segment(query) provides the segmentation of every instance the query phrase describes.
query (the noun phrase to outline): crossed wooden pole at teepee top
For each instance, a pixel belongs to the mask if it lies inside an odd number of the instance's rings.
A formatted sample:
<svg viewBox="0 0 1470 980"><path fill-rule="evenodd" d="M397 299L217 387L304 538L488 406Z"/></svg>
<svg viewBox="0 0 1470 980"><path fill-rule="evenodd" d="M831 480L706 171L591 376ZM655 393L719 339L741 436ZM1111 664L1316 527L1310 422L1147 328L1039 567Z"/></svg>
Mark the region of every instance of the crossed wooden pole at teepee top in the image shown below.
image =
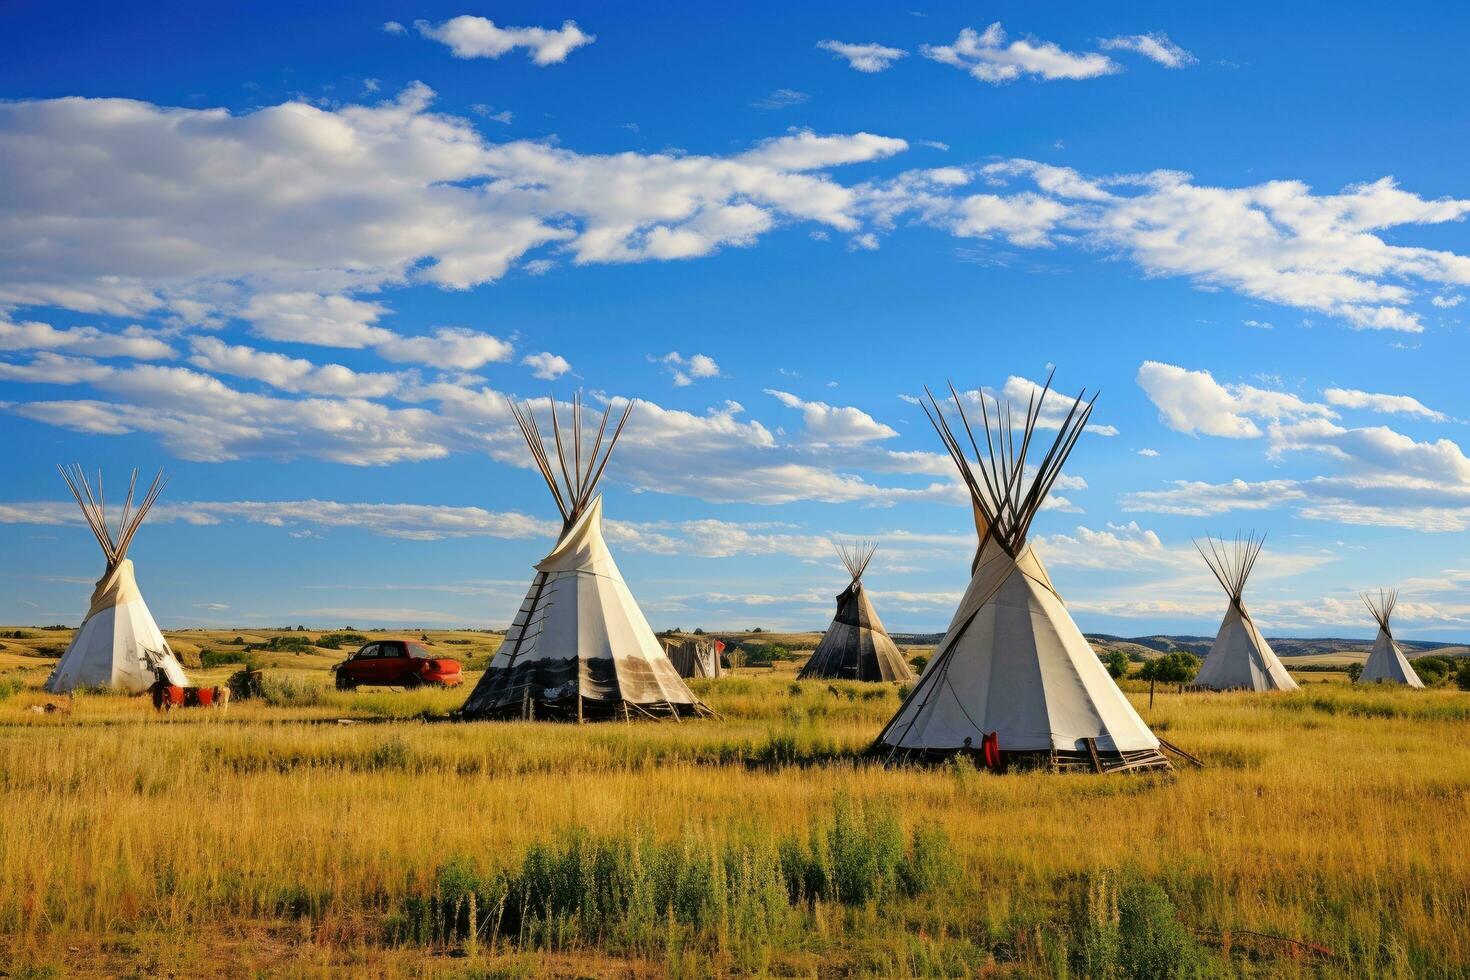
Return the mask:
<svg viewBox="0 0 1470 980"><path fill-rule="evenodd" d="M1398 590L1394 589L1386 592L1380 588L1377 599L1369 593L1360 593L1360 597L1372 614L1382 630L1391 637L1390 620L1398 599Z"/></svg>
<svg viewBox="0 0 1470 980"><path fill-rule="evenodd" d="M535 463L552 494L566 526L573 524L592 499L611 454L633 410L636 400L627 401L604 450L603 443L614 408L610 401L605 408L588 456L583 458L583 405L580 393L575 393L572 400L570 434L564 437L555 397L550 397L551 431L556 450L558 467L554 469L538 421L530 404L519 405L507 396L507 402Z"/></svg>
<svg viewBox="0 0 1470 980"><path fill-rule="evenodd" d="M1091 415L1098 391L1088 401L1086 389L1079 393L1059 427L1057 435L1028 480L1026 472L1026 460L1052 384L1054 369L1039 392L1033 387L1021 426L1021 438L1017 445L1016 421L1009 398L1003 404L998 396L981 393L978 398L986 450L982 453L958 391L951 382L947 387L976 460L972 465L934 394L925 386L930 405L920 404L958 468L975 505L988 524L981 539L992 538L1014 559L1024 545L1032 521L1045 501Z"/></svg>
<svg viewBox="0 0 1470 980"><path fill-rule="evenodd" d="M1266 539L1265 533L1257 537L1253 532L1238 533L1232 542L1228 542L1223 538L1205 537L1210 550L1208 555L1196 539L1193 543L1232 602L1239 603L1246 585Z"/></svg>
<svg viewBox="0 0 1470 980"><path fill-rule="evenodd" d="M844 565L850 574L852 582L857 583L861 578L876 551L877 543L864 540L859 540L850 545L835 538L832 543Z"/></svg>
<svg viewBox="0 0 1470 980"><path fill-rule="evenodd" d="M127 496L124 502L115 538L106 521L105 499L102 475L99 469L95 494L80 464L73 463L69 468L58 464L57 468L82 511L87 522L97 539L111 567L122 561L137 530L167 484L164 472L160 469L135 510L133 504L137 486L138 469L132 470Z"/></svg>

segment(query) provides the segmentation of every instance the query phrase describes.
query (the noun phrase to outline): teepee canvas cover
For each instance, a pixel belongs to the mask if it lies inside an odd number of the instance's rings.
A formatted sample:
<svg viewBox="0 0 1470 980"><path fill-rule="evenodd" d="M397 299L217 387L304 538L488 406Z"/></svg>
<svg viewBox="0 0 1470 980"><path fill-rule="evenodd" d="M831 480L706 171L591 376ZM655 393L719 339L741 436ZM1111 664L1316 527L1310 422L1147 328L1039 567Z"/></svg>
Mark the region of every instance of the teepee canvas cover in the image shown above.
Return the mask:
<svg viewBox="0 0 1470 980"><path fill-rule="evenodd" d="M1373 647L1357 683L1376 682L1404 684L1410 687L1421 688L1425 686L1395 641L1391 632L1390 619L1397 602L1397 591L1381 592L1376 599L1366 593L1361 596L1380 627Z"/></svg>
<svg viewBox="0 0 1470 980"><path fill-rule="evenodd" d="M538 425L529 407L510 406L533 457L563 517L563 530L553 550L537 565L534 580L498 651L461 711L464 717L546 719L579 721L710 714L673 667L622 578L602 535L602 498L594 491L632 409L630 401L602 451L612 406L605 411L589 456L583 457L582 404L577 398L572 405L571 433L564 436L552 401L552 424L561 482L553 469Z"/></svg>
<svg viewBox="0 0 1470 980"><path fill-rule="evenodd" d="M94 589L86 618L44 686L48 692L61 693L80 687L106 686L134 692L148 689L157 679L154 669L161 670L172 685L187 686L187 679L146 605L136 583L133 562L125 556L139 526L163 489L163 473L157 475L136 510L133 506L138 472L134 471L115 536L106 523L105 502L100 474L95 495L79 465L70 471L58 467L108 560L106 571Z"/></svg>
<svg viewBox="0 0 1470 980"><path fill-rule="evenodd" d="M860 541L853 550L839 543L835 546L850 576L850 583L837 598L837 611L818 646L799 674L799 678L851 679L865 681L910 681L914 675L897 647L886 632L862 583L862 576L876 549L876 545Z"/></svg>
<svg viewBox="0 0 1470 980"><path fill-rule="evenodd" d="M717 678L724 674L719 654L724 645L717 641L707 640L687 639L680 642L667 644L666 648L669 658L681 678Z"/></svg>
<svg viewBox="0 0 1470 980"><path fill-rule="evenodd" d="M1255 624L1243 603L1243 591L1264 543L1264 537L1238 536L1233 543L1207 538L1209 554L1195 541L1196 547L1229 598L1229 605L1216 638L1192 686L1196 688L1218 690L1293 691L1299 688Z"/></svg>
<svg viewBox="0 0 1470 980"><path fill-rule="evenodd" d="M995 401L993 419L981 395L983 434L978 441L957 392L951 387L954 405L976 459L972 465L933 394L925 409L971 493L980 540L970 583L944 636L908 698L881 733L874 749L891 758L942 758L960 751L979 753L988 735L995 741L1001 764L1024 763L1090 771L1170 770L1158 740L1123 695L1076 626L1026 535L1092 411L1079 394L1044 456L1033 438L1051 381L1038 397L1033 395L1018 439L1010 408ZM1042 457L1026 469L1032 450Z"/></svg>

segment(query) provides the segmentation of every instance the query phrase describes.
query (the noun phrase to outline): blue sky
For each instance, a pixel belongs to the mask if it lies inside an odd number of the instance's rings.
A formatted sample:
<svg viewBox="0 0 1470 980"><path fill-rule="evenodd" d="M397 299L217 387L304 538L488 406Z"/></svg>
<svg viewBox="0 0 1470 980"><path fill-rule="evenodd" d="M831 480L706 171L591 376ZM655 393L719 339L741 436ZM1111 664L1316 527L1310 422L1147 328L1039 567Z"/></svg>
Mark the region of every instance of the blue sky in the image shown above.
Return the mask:
<svg viewBox="0 0 1470 980"><path fill-rule="evenodd" d="M1401 586L1400 636L1460 639L1470 621L1470 461L1465 454L1470 188L1465 186L1467 14L1447 4L1372 10L1240 3L1227 10L1057 4L760 6L541 4L256 4L229 17L198 5L15 3L0 9L0 427L9 462L0 481L0 622L77 622L102 563L52 465L75 460L119 485L131 467L168 469L173 482L133 551L150 604L163 625L505 625L552 534L554 509L510 423L503 396L642 400L606 481L609 540L654 627L823 627L843 578L827 539L862 535L881 543L867 581L891 630L941 630L964 586L973 533L951 466L913 398L928 384L1024 397L1054 364L1061 390L1102 389L1093 423L1032 535L1082 627L1129 634L1214 631L1224 602L1189 539L1251 527L1270 536L1248 600L1269 634L1372 635L1357 590Z"/></svg>

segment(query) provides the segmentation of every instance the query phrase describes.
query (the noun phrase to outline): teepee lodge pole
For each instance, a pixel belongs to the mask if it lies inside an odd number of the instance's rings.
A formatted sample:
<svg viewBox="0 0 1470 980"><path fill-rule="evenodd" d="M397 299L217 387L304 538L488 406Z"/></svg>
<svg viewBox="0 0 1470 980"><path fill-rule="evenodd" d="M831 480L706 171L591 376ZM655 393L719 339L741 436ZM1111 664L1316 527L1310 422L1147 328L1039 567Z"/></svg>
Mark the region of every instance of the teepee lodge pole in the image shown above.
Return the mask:
<svg viewBox="0 0 1470 980"><path fill-rule="evenodd" d="M577 392L568 404L548 400L549 434L532 406L507 400L510 415L525 442L531 463L546 485L563 523L555 546L537 566L531 587L487 670L460 710L463 718L550 720L581 722L613 719L702 717L712 714L681 678L655 636L619 572L603 536L601 481L634 409L635 402L607 401L593 435L588 431L583 398Z"/></svg>
<svg viewBox="0 0 1470 980"><path fill-rule="evenodd" d="M189 685L187 678L147 606L137 584L134 566L128 555L136 535L168 482L161 469L137 503L138 470L133 469L115 530L109 525L102 475L98 472L95 489L79 464L57 468L102 551L106 565L103 577L96 583L86 617L44 686L50 692L61 693L80 687L111 687L134 692L146 690L160 678L180 687Z"/></svg>
<svg viewBox="0 0 1470 980"><path fill-rule="evenodd" d="M1053 392L1051 375L1043 386L1034 386L1023 409L983 390L963 394L950 383L948 402L941 402L928 387L922 407L970 496L979 543L969 585L945 635L913 689L872 747L889 760L936 760L958 753L984 752L991 768L1032 767L1065 771L1128 772L1171 769L1157 739L1113 681L1067 611L1029 537L1029 531L1091 417L1097 394L1084 391L1069 400ZM1056 429L1043 453L1041 428Z"/></svg>

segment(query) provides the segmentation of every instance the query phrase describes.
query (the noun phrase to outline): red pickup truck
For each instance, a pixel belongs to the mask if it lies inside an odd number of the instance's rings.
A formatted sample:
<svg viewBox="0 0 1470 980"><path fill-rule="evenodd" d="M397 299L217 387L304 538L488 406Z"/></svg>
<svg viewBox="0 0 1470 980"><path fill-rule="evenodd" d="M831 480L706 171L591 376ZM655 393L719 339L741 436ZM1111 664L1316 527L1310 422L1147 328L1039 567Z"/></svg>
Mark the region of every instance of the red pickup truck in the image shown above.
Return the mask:
<svg viewBox="0 0 1470 980"><path fill-rule="evenodd" d="M349 690L362 685L412 688L426 685L448 687L462 683L461 665L456 659L433 656L425 646L415 642L399 640L382 640L366 643L353 656L335 667L337 689Z"/></svg>

